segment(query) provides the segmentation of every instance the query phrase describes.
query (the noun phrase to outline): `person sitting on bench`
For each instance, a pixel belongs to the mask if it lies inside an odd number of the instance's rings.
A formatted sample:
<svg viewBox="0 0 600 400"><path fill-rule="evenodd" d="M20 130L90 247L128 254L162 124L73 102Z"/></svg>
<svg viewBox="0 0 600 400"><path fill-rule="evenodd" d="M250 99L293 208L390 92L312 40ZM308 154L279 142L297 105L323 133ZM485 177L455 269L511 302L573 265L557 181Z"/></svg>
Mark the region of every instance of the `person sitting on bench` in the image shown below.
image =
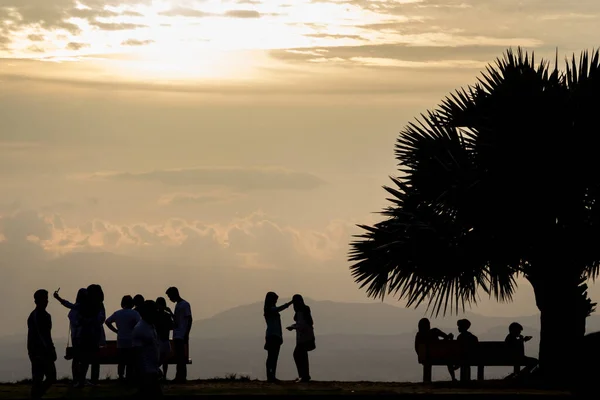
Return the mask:
<svg viewBox="0 0 600 400"><path fill-rule="evenodd" d="M415 350L418 354L418 348L420 344L425 344L442 339L445 340L453 340L453 333L446 334L437 328L431 328L430 320L426 318L422 318L418 324L418 331L415 338ZM455 372L453 367L449 364L448 370L451 377L452 381L456 381Z"/></svg>
<svg viewBox="0 0 600 400"><path fill-rule="evenodd" d="M514 322L509 325L509 334L506 336L505 341L512 351L519 355L523 355L525 367L522 371L517 374L515 373L511 374L506 378L513 378L530 373L538 364L538 360L536 358L524 356L524 344L533 338L530 336L522 336L523 326L516 322Z"/></svg>

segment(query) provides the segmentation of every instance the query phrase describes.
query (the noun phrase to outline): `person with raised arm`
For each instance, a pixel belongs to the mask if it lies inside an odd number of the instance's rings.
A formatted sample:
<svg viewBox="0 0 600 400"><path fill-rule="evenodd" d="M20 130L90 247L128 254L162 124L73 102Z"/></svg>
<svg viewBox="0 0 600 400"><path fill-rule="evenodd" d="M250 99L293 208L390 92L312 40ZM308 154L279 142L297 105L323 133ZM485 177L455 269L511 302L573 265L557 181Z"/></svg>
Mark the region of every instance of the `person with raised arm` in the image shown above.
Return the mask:
<svg viewBox="0 0 600 400"><path fill-rule="evenodd" d="M276 382L280 381L276 377L276 371L280 349L283 342L283 338L280 312L288 308L293 303L291 301L280 306L277 306L278 296L275 292L268 292L265 297L263 314L266 322L266 331L264 348L268 353L266 363L267 382Z"/></svg>

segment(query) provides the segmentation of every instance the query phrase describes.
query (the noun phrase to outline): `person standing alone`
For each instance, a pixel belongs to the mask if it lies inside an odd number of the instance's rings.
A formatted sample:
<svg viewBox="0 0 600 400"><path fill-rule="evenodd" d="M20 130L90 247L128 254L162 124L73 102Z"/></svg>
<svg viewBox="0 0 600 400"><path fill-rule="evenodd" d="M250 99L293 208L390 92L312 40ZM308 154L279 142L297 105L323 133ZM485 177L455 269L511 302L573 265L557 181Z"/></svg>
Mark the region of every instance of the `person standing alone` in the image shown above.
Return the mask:
<svg viewBox="0 0 600 400"><path fill-rule="evenodd" d="M31 395L33 399L40 399L56 380L56 370L55 363L57 356L51 335L52 323L50 314L46 310L48 303L48 291L41 289L34 292L34 299L36 307L31 313L27 321L28 330L27 345L28 355L30 359L32 368L32 386Z"/></svg>
<svg viewBox="0 0 600 400"><path fill-rule="evenodd" d="M171 287L167 289L166 294L172 302L176 303L174 313L173 343L177 366L176 367L176 376L173 382L182 383L187 380L187 364L186 347L189 352L189 336L192 325L192 314L190 304L180 296L179 291L176 287Z"/></svg>

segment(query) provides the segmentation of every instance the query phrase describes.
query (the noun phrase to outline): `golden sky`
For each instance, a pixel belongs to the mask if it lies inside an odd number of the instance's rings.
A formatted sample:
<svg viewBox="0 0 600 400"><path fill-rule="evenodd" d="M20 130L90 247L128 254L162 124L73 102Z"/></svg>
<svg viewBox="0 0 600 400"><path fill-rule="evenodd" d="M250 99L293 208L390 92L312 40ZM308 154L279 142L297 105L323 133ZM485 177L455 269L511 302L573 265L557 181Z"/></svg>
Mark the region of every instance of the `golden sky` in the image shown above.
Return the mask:
<svg viewBox="0 0 600 400"><path fill-rule="evenodd" d="M135 258L130 267L139 273L145 259L153 290L169 284L188 285L206 315L261 298L267 290L302 293L322 300L365 301L366 297L351 280L346 259L348 243L358 231L354 224L375 222L386 203L382 188L396 172L393 148L398 132L418 114L436 106L449 91L474 82L482 68L511 46L521 46L553 59L557 47L560 58L598 45L600 4L597 0L167 0L0 0L0 267L6 279L0 280L0 291L28 309L29 291L41 286L58 287L73 294L92 277L107 286L115 299L141 282L116 282L103 272L100 252ZM525 284L512 305L498 305L486 299L476 312L511 315L535 313L531 291ZM214 293L213 271L229 271L231 284ZM122 271L130 262L120 258L108 262ZM168 271L178 265L187 272L175 278ZM86 269L86 265L101 266L99 271ZM15 310L15 322L23 319Z"/></svg>

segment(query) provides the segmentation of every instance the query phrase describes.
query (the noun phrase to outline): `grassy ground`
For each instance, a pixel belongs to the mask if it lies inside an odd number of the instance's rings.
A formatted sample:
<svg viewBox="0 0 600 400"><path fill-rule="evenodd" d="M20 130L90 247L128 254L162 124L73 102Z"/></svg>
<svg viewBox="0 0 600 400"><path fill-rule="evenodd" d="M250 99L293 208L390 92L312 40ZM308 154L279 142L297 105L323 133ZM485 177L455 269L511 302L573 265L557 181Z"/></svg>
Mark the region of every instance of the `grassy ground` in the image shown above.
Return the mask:
<svg viewBox="0 0 600 400"><path fill-rule="evenodd" d="M566 392L508 387L505 383L496 381L473 382L467 386L447 383L421 384L407 383L347 382L312 382L305 384L286 382L271 384L265 382L242 379L212 379L214 380L191 381L186 384L171 385L167 383L164 387L164 395L171 399L186 399L209 395L293 395L402 395L406 397L417 397L421 399L432 397L456 397L463 398L472 395L484 395L488 398L551 398L556 399L570 397ZM51 388L45 397L70 399L79 398L112 399L134 396L136 390L111 381L102 382L98 386L81 389L71 389L69 382L61 381ZM25 399L29 397L30 386L27 382L12 384L0 384L0 399Z"/></svg>

